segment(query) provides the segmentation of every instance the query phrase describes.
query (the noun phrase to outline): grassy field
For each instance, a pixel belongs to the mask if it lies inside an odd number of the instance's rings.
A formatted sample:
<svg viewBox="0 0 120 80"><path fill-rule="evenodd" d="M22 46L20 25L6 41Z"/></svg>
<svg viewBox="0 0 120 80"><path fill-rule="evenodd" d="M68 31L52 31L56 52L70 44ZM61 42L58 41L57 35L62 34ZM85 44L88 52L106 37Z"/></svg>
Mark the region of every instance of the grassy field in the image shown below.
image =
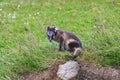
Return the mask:
<svg viewBox="0 0 120 80"><path fill-rule="evenodd" d="M81 55L77 58L78 60L82 58L101 65L106 66L110 66L118 68L120 68L120 0L0 0L0 80L20 80L20 75L30 72L42 70L46 69L52 64L56 61L60 61L60 60L64 61L66 60L66 56L70 56L69 52L64 51L60 52L57 51L58 45L55 43L50 43L47 39L46 35L45 30L48 25L51 26L58 26L59 29L61 29L73 32L75 34L82 40L83 44L83 48L84 50L82 55Z"/></svg>

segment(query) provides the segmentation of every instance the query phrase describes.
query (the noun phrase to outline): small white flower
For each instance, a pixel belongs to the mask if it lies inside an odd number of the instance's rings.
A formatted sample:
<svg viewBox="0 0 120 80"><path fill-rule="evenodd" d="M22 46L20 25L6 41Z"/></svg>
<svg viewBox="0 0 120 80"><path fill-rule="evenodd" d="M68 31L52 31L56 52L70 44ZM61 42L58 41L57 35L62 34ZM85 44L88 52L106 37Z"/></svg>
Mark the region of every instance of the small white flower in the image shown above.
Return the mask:
<svg viewBox="0 0 120 80"><path fill-rule="evenodd" d="M25 25L29 25L29 22L24 22Z"/></svg>
<svg viewBox="0 0 120 80"><path fill-rule="evenodd" d="M7 5L9 3L5 2L1 2L0 5Z"/></svg>
<svg viewBox="0 0 120 80"><path fill-rule="evenodd" d="M16 6L19 8L20 8L20 5Z"/></svg>
<svg viewBox="0 0 120 80"><path fill-rule="evenodd" d="M31 17L31 14L29 14L29 17Z"/></svg>
<svg viewBox="0 0 120 80"><path fill-rule="evenodd" d="M96 28L96 25L92 26L95 28Z"/></svg>
<svg viewBox="0 0 120 80"><path fill-rule="evenodd" d="M28 25L29 23L30 22L25 23Z"/></svg>
<svg viewBox="0 0 120 80"><path fill-rule="evenodd" d="M2 11L2 7L0 10L1 11Z"/></svg>
<svg viewBox="0 0 120 80"><path fill-rule="evenodd" d="M37 12L38 15L41 13Z"/></svg>
<svg viewBox="0 0 120 80"><path fill-rule="evenodd" d="M16 17L15 13L13 16L12 14L12 18L15 19Z"/></svg>
<svg viewBox="0 0 120 80"><path fill-rule="evenodd" d="M6 16L9 18L11 18L11 13L10 13Z"/></svg>

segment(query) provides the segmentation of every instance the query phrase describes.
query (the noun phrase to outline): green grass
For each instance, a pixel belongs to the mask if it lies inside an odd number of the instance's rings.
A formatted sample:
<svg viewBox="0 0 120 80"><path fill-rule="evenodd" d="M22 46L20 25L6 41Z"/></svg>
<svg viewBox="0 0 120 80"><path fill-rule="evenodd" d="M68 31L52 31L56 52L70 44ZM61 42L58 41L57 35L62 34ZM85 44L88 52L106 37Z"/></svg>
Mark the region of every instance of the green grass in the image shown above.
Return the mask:
<svg viewBox="0 0 120 80"><path fill-rule="evenodd" d="M82 40L84 49L83 54L77 59L79 59L83 58L96 63L96 64L100 64L104 66L110 66L118 68L120 68L120 1L116 0L114 4L113 4L112 0L94 0L96 1L88 0L63 0L65 1L59 0L6 0L0 0L0 80L20 80L20 75L30 72L47 69L54 61L59 60L65 61L66 55L68 55L68 52L62 51L64 52L59 52L57 51L58 45L55 43L50 43L47 39L45 31L47 25L53 26L57 26L61 29L73 32L74 33Z"/></svg>

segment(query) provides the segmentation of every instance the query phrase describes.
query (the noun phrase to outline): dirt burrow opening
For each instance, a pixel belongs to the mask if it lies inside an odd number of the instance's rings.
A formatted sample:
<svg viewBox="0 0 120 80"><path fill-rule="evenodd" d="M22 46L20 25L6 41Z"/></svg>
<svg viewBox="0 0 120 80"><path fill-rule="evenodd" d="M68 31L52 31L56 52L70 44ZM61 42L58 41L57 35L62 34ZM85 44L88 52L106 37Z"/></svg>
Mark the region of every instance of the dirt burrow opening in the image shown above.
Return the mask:
<svg viewBox="0 0 120 80"><path fill-rule="evenodd" d="M120 69L116 69L108 67L107 68L99 66L94 66L96 65L85 60L81 60L77 62L80 64L80 68L79 72L77 76L69 80L120 80ZM48 70L36 72L23 75L21 77L22 80L60 80L62 79L58 78L57 74L56 74L58 70L59 66L59 65L64 64L63 62L59 61L56 62L52 65L50 66L52 67L48 68Z"/></svg>

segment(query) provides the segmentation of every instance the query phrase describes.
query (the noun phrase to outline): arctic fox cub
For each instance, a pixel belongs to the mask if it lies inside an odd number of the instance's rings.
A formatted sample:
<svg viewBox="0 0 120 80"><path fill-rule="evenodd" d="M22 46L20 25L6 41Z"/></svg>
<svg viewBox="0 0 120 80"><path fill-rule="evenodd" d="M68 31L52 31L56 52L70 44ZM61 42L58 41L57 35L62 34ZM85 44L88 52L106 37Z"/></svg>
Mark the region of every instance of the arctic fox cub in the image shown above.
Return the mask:
<svg viewBox="0 0 120 80"><path fill-rule="evenodd" d="M46 33L50 42L53 41L55 41L59 43L59 50L62 50L62 48L65 50L69 51L73 51L74 53L72 58L74 59L81 53L82 49L82 43L78 37L72 33L67 31L62 30L58 30L57 27L49 27L49 25L46 29Z"/></svg>

